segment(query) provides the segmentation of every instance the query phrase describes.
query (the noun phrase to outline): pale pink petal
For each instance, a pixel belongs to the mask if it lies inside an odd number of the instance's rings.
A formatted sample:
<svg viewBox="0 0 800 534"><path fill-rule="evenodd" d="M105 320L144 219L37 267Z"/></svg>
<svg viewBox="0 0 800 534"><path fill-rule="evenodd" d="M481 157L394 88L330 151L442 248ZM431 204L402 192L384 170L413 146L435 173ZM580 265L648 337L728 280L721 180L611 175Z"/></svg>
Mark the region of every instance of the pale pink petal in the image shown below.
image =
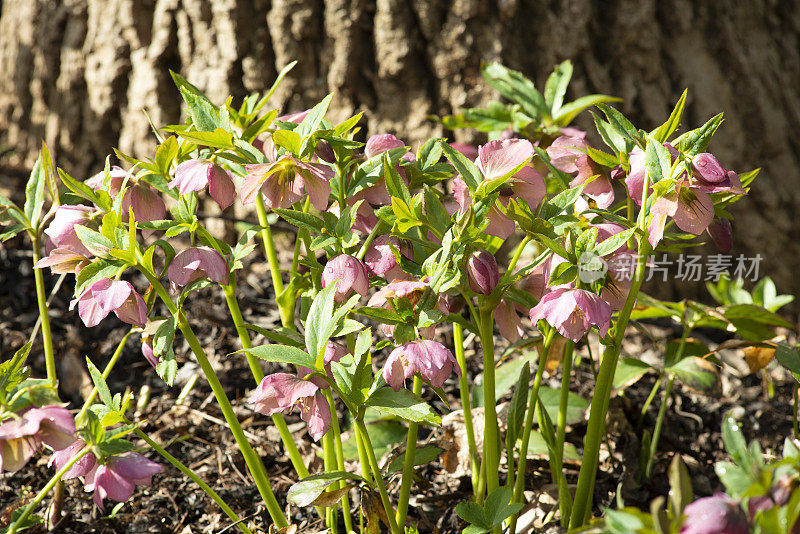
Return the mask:
<svg viewBox="0 0 800 534"><path fill-rule="evenodd" d="M220 207L223 210L230 206L234 201L236 194L235 186L230 171L224 169L214 164L208 171L209 194Z"/></svg>
<svg viewBox="0 0 800 534"><path fill-rule="evenodd" d="M369 138L364 149L364 152L367 158L371 158L389 150L405 146L404 143L392 134L382 134L380 135L374 135Z"/></svg>
<svg viewBox="0 0 800 534"><path fill-rule="evenodd" d="M522 139L493 140L478 148L478 159L477 164L484 175L484 180L490 180L499 178L511 172L516 168L532 158L533 154L533 147L529 141Z"/></svg>
<svg viewBox="0 0 800 534"><path fill-rule="evenodd" d="M714 206L713 202L707 193L693 188L681 188L679 194L679 200L677 204L677 208L673 216L673 220L680 229L686 232L698 235L705 231L712 221L714 216Z"/></svg>
<svg viewBox="0 0 800 534"><path fill-rule="evenodd" d="M213 165L209 160L201 159L192 159L179 164L175 171L175 178L167 185L171 188L177 187L180 194L203 190L209 183L208 173L209 167Z"/></svg>

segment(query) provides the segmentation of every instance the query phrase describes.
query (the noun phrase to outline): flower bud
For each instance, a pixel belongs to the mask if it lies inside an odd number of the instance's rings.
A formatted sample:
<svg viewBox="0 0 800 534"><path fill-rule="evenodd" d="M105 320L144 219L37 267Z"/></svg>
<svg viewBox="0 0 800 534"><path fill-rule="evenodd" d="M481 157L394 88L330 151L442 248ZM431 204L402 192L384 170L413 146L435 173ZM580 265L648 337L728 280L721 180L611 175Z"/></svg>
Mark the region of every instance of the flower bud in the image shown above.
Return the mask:
<svg viewBox="0 0 800 534"><path fill-rule="evenodd" d="M486 295L491 293L495 288L499 281L499 273L497 264L493 255L484 250L480 250L473 253L467 261L467 273L470 288L477 293Z"/></svg>
<svg viewBox="0 0 800 534"><path fill-rule="evenodd" d="M322 278L322 283L323 287L327 287L330 283L336 283L336 291L334 299L337 303L346 300L354 290L363 296L367 293L369 286L369 281L366 269L361 261L350 255L342 254L330 260L323 271Z"/></svg>
<svg viewBox="0 0 800 534"><path fill-rule="evenodd" d="M727 172L713 155L709 153L702 153L695 155L692 159L692 167L697 176L706 182L713 183L724 182L727 178Z"/></svg>
<svg viewBox="0 0 800 534"><path fill-rule="evenodd" d="M699 499L688 505L683 512L687 517L679 534L748 534L748 522L743 510L738 503L725 494L718 493L712 496Z"/></svg>
<svg viewBox="0 0 800 534"><path fill-rule="evenodd" d="M318 142L316 147L315 154L318 158L328 163L332 164L336 162L336 157L334 152L330 144L326 140L322 140Z"/></svg>
<svg viewBox="0 0 800 534"><path fill-rule="evenodd" d="M215 250L204 246L186 249L180 252L174 257L168 268L167 273L171 283L181 287L201 278L206 277L222 285L228 284L230 280L230 271L226 260Z"/></svg>
<svg viewBox="0 0 800 534"><path fill-rule="evenodd" d="M714 218L711 224L707 228L708 233L721 253L726 254L730 252L732 248L732 230L730 222L728 219L720 218Z"/></svg>

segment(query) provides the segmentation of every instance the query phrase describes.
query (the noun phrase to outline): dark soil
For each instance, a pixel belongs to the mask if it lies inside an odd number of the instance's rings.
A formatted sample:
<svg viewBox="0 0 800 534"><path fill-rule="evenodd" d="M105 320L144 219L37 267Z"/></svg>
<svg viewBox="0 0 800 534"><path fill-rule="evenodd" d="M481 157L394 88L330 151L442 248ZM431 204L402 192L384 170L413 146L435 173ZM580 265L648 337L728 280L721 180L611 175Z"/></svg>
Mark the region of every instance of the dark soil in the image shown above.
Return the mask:
<svg viewBox="0 0 800 534"><path fill-rule="evenodd" d="M650 374L612 400L608 423L608 440L612 453L604 450L595 495L595 513L615 502L618 484L622 482L625 503L646 508L651 499L668 491L666 471L673 455L680 454L688 466L697 495L707 495L721 488L712 466L724 456L720 432L722 417L731 409L742 422L748 439L758 439L766 452L777 453L792 430L792 382L773 366L767 374L775 378L773 398L769 398L761 375L747 375L728 367L722 370L722 396L701 396L679 385L675 387L652 478L638 484L639 441L637 425L641 408L656 379ZM143 388L149 388L149 399L137 414L144 431L206 480L254 530L265 532L270 521L210 390L202 375L180 406L175 404L182 387L198 372L181 337L175 340L180 369L177 385L168 388L141 355L138 335L133 335L108 382L113 392L131 389L140 400ZM99 512L78 480L68 481L59 532L170 532L175 533L235 531L228 519L198 487L164 461L165 470L154 478L153 487L141 488L111 517ZM230 353L240 348L220 292L207 289L191 297L186 310L223 383L272 478L274 490L291 521L304 533L325 530L312 511L286 505L285 494L296 477L268 418L252 412L242 400L254 384L244 358ZM50 308L63 397L77 410L89 385L83 358L88 355L101 370L128 328L112 315L95 328L85 329L75 312L67 311L75 281L70 275L56 294ZM5 360L26 342L38 317L31 263L26 243L19 236L0 247L0 350ZM466 525L455 515L455 504L469 497L469 477L455 479L436 461L420 470L424 484L415 488L409 519L423 532L459 533ZM238 283L241 306L246 320L269 328L278 320L264 264L250 264ZM0 475L0 511L28 503L54 472L47 464L47 455L40 455L17 473ZM551 477L546 458L529 461L527 488L532 489L532 514L540 519L553 508ZM298 417L290 414L287 418L312 472L322 469L315 448ZM579 347L584 361L574 372L572 383L576 392L590 399L594 380L585 347ZM623 355L636 357L655 348L651 341L632 330ZM41 344L36 343L28 361L37 376L45 374ZM569 428L568 439L580 449L586 424L580 423ZM644 429L652 429L660 402L657 397L644 420ZM662 339L679 335L678 331L664 324L651 326ZM459 409L456 381L447 381L452 409ZM576 482L579 463L567 463L567 479ZM553 524L543 527L534 520L533 532L558 532ZM58 278L46 273L48 292ZM394 480L391 489L396 493L400 481ZM470 362L477 373L477 357ZM142 288L141 279L132 282ZM150 450L147 456L159 460Z"/></svg>

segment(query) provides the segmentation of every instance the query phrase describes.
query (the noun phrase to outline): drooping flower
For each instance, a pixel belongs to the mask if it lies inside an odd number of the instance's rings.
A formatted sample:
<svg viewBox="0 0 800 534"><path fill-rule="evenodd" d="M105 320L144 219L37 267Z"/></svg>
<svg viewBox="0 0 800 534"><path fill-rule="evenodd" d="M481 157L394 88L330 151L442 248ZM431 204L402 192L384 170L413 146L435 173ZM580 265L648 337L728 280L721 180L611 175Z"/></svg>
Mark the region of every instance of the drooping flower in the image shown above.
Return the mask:
<svg viewBox="0 0 800 534"><path fill-rule="evenodd" d="M209 193L216 203L224 210L233 203L236 193L231 172L225 169L209 160L203 159L191 159L178 165L175 171L175 178L167 185L172 188L177 187L180 194L203 190L208 187Z"/></svg>
<svg viewBox="0 0 800 534"><path fill-rule="evenodd" d="M336 283L334 302L343 302L355 291L364 297L369 289L369 280L365 266L359 259L349 255L342 254L329 260L324 269L322 275L322 286L326 287L332 283Z"/></svg>
<svg viewBox="0 0 800 534"><path fill-rule="evenodd" d="M102 278L83 291L77 299L71 301L69 309L73 310L77 304L80 318L87 327L93 327L100 323L112 310L119 319L129 324L144 327L147 319L147 307L142 297L129 282L120 280L112 280L108 278Z"/></svg>
<svg viewBox="0 0 800 534"><path fill-rule="evenodd" d="M121 203L121 214L123 222L127 220L129 209L132 208L135 217L138 222L147 222L164 219L166 214L166 207L159 193L143 180L117 166L112 166L109 172L109 180L105 184L105 173L101 172L86 180L86 184L96 190L106 189L112 198L118 197L127 176L127 187Z"/></svg>
<svg viewBox="0 0 800 534"><path fill-rule="evenodd" d="M492 141L478 148L478 156L475 162L484 176L484 183L500 179L533 157L533 147L529 141L522 139L507 139ZM499 188L499 201L503 206L507 206L511 198L519 197L525 200L532 209L536 208L547 193L542 175L529 165L524 165ZM487 216L488 224L484 232L505 239L514 232L514 221L509 218L495 205L490 208ZM453 182L453 193L460 212L464 213L472 201L468 187L461 177L456 177Z"/></svg>
<svg viewBox="0 0 800 534"><path fill-rule="evenodd" d="M94 491L93 501L100 510L104 511L104 500L108 498L119 502L124 502L131 498L136 485L151 486L153 475L162 471L163 467L159 464L148 459L140 454L133 452L127 452L110 457L105 464L98 464L89 472L85 476L84 490L88 492Z"/></svg>
<svg viewBox="0 0 800 534"><path fill-rule="evenodd" d="M339 362L348 352L347 347L336 341L329 340L326 344L323 359L323 365L326 373L329 377L333 377L331 369L332 362ZM323 390L329 387L328 383L323 378L316 376L307 378ZM305 378L314 371L304 366L298 366L298 378Z"/></svg>
<svg viewBox="0 0 800 534"><path fill-rule="evenodd" d="M49 267L54 274L77 274L84 266L89 264L89 259L84 256L66 248L55 248L50 251L48 255L37 261L33 268L39 269Z"/></svg>
<svg viewBox="0 0 800 534"><path fill-rule="evenodd" d="M662 238L667 218L671 217L675 223L682 231L698 235L705 231L712 222L714 215L714 205L710 196L700 189L688 185L686 179L680 179L674 191L660 198L652 205L650 212L653 217L648 227L650 245L654 248Z"/></svg>
<svg viewBox="0 0 800 534"><path fill-rule="evenodd" d="M23 467L36 451L42 443L54 450L60 450L65 448L75 441L75 425L73 417L66 408L54 405L50 405L39 408L28 408L0 423L0 471L14 472Z"/></svg>
<svg viewBox="0 0 800 534"><path fill-rule="evenodd" d="M86 444L83 439L76 439L72 444L65 448L54 452L51 456L48 462L48 466L54 464L58 472L85 448ZM87 453L80 458L66 471L62 477L63 481L87 475L96 467L97 459L95 455L91 453Z"/></svg>
<svg viewBox="0 0 800 534"><path fill-rule="evenodd" d="M318 441L329 429L332 421L330 407L319 385L309 380L304 380L287 373L274 373L263 378L253 393L249 398L248 402L254 405L254 410L265 415L271 416L277 413L290 411L296 404L300 407L302 419L308 424L308 431L314 440Z"/></svg>
<svg viewBox="0 0 800 534"><path fill-rule="evenodd" d="M694 177L693 186L707 193L729 192L742 195L746 193L742 187L738 174L733 171L728 171L722 167L716 157L709 153L701 153L694 156L692 159L693 179Z"/></svg>
<svg viewBox="0 0 800 534"><path fill-rule="evenodd" d="M173 259L168 268L167 273L171 283L176 286L181 287L202 278L206 277L213 281L222 285L228 284L230 280L230 271L226 260L216 251L209 247L201 246L186 249L178 253Z"/></svg>
<svg viewBox="0 0 800 534"><path fill-rule="evenodd" d="M391 352L383 368L383 375L385 380L395 391L399 391L406 379L412 377L416 371L434 387L441 387L453 371L461 377L461 371L453 354L443 344L429 340L418 340L399 346Z"/></svg>
<svg viewBox="0 0 800 534"><path fill-rule="evenodd" d="M739 504L724 493L717 493L712 496L699 499L687 505L683 512L686 518L679 534L747 534L749 530L747 517Z"/></svg>
<svg viewBox="0 0 800 534"><path fill-rule="evenodd" d="M611 317L613 312L609 304L598 296L585 290L577 289L558 288L544 295L540 301L530 312L530 318L534 326L540 320L544 320L553 327L563 336L576 342L583 338L593 325L598 326L602 338L607 334Z"/></svg>
<svg viewBox="0 0 800 534"><path fill-rule="evenodd" d="M48 238L48 248L66 250L87 258L94 254L81 242L75 230L75 226L83 226L98 211L94 208L81 205L61 205L56 210L53 219L44 233Z"/></svg>
<svg viewBox="0 0 800 534"><path fill-rule="evenodd" d="M709 235L721 253L726 254L731 251L733 242L732 239L732 228L729 220L725 218L717 218L715 217L707 229Z"/></svg>
<svg viewBox="0 0 800 534"><path fill-rule="evenodd" d="M380 276L384 277L388 280L398 279L407 276L402 270L398 264L394 252L395 250L399 251L402 255L408 258L413 257L413 247L405 241L400 241L397 237L390 235L380 235L374 239L364 255L364 262L367 272L371 276Z"/></svg>
<svg viewBox="0 0 800 534"><path fill-rule="evenodd" d="M497 263L495 257L485 250L480 250L473 253L468 259L466 265L467 275L470 288L476 293L486 295L490 294L495 288L499 281L499 273Z"/></svg>
<svg viewBox="0 0 800 534"><path fill-rule="evenodd" d="M599 208L607 208L613 203L614 197L613 188L609 179L600 166L595 163L585 152L588 145L582 137L560 136L547 149L548 154L551 158L551 164L558 169L575 176L570 183L570 187L586 184L583 193L594 200ZM595 177L592 181L587 184L588 179Z"/></svg>
<svg viewBox="0 0 800 534"><path fill-rule="evenodd" d="M412 306L417 304L428 287L427 281L404 280L394 280L378 291L371 296L368 302L368 307L380 307L389 309L392 305L389 300L402 299ZM419 331L420 336L427 339L431 339L435 334L435 325L420 328ZM394 324L382 324L381 329L385 336L393 336L395 328Z"/></svg>
<svg viewBox="0 0 800 534"><path fill-rule="evenodd" d="M524 333L524 326L516 310L515 303L503 298L494 310L494 319L500 333L505 339L512 343L519 341Z"/></svg>
<svg viewBox="0 0 800 534"><path fill-rule="evenodd" d="M274 146L270 143L265 146L269 163L249 164L245 166L247 172L240 193L244 205L255 202L257 194L262 193L266 206L273 208L289 208L307 195L314 207L322 211L327 207L331 190L329 181L334 176L332 168L328 165L320 163L303 161L287 154L276 158Z"/></svg>

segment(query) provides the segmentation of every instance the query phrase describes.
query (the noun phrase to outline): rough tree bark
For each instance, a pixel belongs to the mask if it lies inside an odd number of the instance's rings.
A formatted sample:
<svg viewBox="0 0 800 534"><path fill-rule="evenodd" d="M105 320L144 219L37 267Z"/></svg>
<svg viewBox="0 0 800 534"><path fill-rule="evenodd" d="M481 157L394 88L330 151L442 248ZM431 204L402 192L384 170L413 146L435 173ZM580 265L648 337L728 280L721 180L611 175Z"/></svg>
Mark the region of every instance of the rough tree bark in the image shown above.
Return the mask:
<svg viewBox="0 0 800 534"><path fill-rule="evenodd" d="M174 123L180 119L180 103L167 69L177 70L220 102L229 93L238 98L269 85L279 68L295 58L300 61L273 102L287 109L300 109L334 90L334 119L366 108L368 132L395 132L410 142L441 131L426 116L449 113L461 106L474 106L495 96L479 77L479 62L497 60L526 73L540 84L555 63L569 57L576 64L571 96L597 91L624 97L623 110L647 128L665 117L684 86L690 89L686 123L696 125L722 110L728 118L712 148L727 166L743 171L759 165L764 169L749 200L736 209L736 250L746 254L763 253L762 272L773 275L782 290L800 294L800 278L793 272L800 257L800 186L800 143L796 134L800 121L800 11L796 0L771 0L695 2L690 0L574 0L555 2L536 0L65 0L0 0L0 145L12 150L4 165L30 166L42 138L56 151L60 165L78 177L97 170L113 145L132 154L147 154L153 144L145 109L156 124Z"/></svg>

